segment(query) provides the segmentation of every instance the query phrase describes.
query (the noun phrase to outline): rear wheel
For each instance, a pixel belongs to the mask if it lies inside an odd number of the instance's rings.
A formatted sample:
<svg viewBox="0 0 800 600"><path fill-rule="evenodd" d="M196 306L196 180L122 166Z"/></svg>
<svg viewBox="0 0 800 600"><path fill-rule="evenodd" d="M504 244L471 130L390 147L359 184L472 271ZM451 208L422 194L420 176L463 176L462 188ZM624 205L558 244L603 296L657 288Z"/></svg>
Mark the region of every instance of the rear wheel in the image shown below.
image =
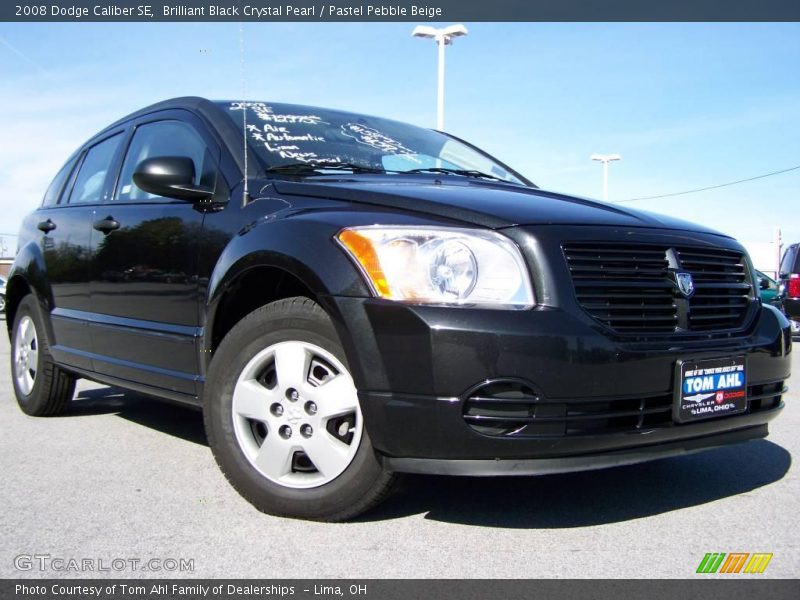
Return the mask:
<svg viewBox="0 0 800 600"><path fill-rule="evenodd" d="M260 510L277 515L332 521L350 518L370 508L388 493L395 476L384 470L372 447L364 425L356 389L332 323L320 306L306 298L290 298L262 307L247 316L230 331L216 352L207 377L204 414L209 441L218 463L237 491Z"/></svg>
<svg viewBox="0 0 800 600"><path fill-rule="evenodd" d="M16 311L12 332L11 368L15 394L20 408L27 414L34 416L52 416L62 413L74 395L76 378L55 364L49 350L49 345L43 324L36 306L34 296L28 295L21 302Z"/></svg>

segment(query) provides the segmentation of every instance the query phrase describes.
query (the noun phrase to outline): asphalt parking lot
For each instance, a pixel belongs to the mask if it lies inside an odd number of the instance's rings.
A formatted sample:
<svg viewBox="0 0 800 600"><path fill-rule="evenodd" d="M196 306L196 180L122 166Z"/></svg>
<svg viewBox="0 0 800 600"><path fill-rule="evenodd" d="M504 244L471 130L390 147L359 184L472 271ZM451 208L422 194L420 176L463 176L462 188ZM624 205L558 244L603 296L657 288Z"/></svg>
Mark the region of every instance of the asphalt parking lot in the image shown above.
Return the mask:
<svg viewBox="0 0 800 600"><path fill-rule="evenodd" d="M258 513L232 490L219 472L207 445L199 412L83 381L67 416L45 419L26 417L16 408L8 367L9 344L3 328L0 339L0 577L149 576L132 570L93 572L55 571L17 570L14 559L21 555L48 555L53 559L91 559L97 569L116 559L194 559L194 571L151 573L157 577L329 578L602 577L690 578L706 552L770 552L775 555L762 577L795 577L800 570L799 539L800 481L791 459L800 452L800 409L797 392L790 392L768 439L691 456L602 471L531 478L469 479L415 476L406 478L398 492L380 507L351 524L321 524L275 518ZM800 370L796 353L794 371Z"/></svg>

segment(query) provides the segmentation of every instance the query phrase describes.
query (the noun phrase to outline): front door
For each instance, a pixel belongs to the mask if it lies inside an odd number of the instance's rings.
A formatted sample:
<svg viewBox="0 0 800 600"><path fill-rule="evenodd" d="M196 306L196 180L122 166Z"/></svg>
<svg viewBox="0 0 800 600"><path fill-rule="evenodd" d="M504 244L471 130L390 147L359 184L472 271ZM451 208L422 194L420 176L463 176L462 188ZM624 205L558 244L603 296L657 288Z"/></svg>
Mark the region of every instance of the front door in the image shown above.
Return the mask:
<svg viewBox="0 0 800 600"><path fill-rule="evenodd" d="M155 196L138 188L132 178L137 165L146 158L176 156L191 158L195 164L196 182L206 184L215 177L218 151L212 150L193 122L174 117L174 113L137 121L112 198L97 211L93 234L94 257L91 287L93 319L91 326L95 368L99 373L181 394L195 395L198 376L196 345L198 334L197 254L204 214L190 202Z"/></svg>

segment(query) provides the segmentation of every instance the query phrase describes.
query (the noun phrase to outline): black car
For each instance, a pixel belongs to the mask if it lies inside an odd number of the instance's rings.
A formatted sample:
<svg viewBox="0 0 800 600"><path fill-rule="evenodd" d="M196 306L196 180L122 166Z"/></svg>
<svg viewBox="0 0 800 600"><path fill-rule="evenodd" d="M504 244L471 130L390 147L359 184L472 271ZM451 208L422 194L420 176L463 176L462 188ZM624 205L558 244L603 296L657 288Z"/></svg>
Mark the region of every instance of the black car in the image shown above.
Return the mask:
<svg viewBox="0 0 800 600"><path fill-rule="evenodd" d="M34 416L64 412L79 376L202 408L210 447L231 484L251 503L268 513L326 520L347 519L367 509L388 494L397 473L465 475L529 475L623 465L767 436L767 423L779 413L790 368L791 335L785 315L760 301L750 260L737 241L701 226L539 189L521 175L475 147L448 134L358 114L286 104L181 98L150 106L114 123L83 145L54 177L40 208L25 219L8 287L7 301L14 390L23 411Z"/></svg>
<svg viewBox="0 0 800 600"><path fill-rule="evenodd" d="M779 275L780 285L782 292L782 307L791 324L794 336L800 334L800 244L795 243L788 246L784 252L781 262Z"/></svg>

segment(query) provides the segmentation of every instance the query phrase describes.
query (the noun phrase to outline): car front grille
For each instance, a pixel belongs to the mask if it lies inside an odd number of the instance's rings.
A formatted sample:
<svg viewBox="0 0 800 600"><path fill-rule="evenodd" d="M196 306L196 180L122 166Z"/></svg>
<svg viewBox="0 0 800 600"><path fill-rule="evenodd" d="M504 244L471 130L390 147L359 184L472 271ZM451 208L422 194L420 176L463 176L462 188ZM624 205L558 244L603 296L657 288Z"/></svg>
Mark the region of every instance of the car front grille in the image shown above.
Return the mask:
<svg viewBox="0 0 800 600"><path fill-rule="evenodd" d="M549 401L541 398L527 385L512 380L487 383L473 392L464 400L462 413L466 424L475 431L486 435L506 437L535 437L597 435L677 426L672 419L673 395L669 394L633 397ZM777 407L786 391L783 381L748 386L748 414Z"/></svg>
<svg viewBox="0 0 800 600"><path fill-rule="evenodd" d="M699 331L734 328L740 325L747 309L751 287L749 283L742 254L724 250L700 250L678 248L677 253L682 269L692 274L695 284L695 293L689 302L690 306L688 317L689 329Z"/></svg>
<svg viewBox="0 0 800 600"><path fill-rule="evenodd" d="M569 243L563 247L578 302L592 317L621 334L667 334L677 332L711 332L735 329L743 325L752 296L752 290L744 255L737 251L715 248L674 247L612 243ZM687 298L679 291L675 273L690 273L694 283L694 292Z"/></svg>

